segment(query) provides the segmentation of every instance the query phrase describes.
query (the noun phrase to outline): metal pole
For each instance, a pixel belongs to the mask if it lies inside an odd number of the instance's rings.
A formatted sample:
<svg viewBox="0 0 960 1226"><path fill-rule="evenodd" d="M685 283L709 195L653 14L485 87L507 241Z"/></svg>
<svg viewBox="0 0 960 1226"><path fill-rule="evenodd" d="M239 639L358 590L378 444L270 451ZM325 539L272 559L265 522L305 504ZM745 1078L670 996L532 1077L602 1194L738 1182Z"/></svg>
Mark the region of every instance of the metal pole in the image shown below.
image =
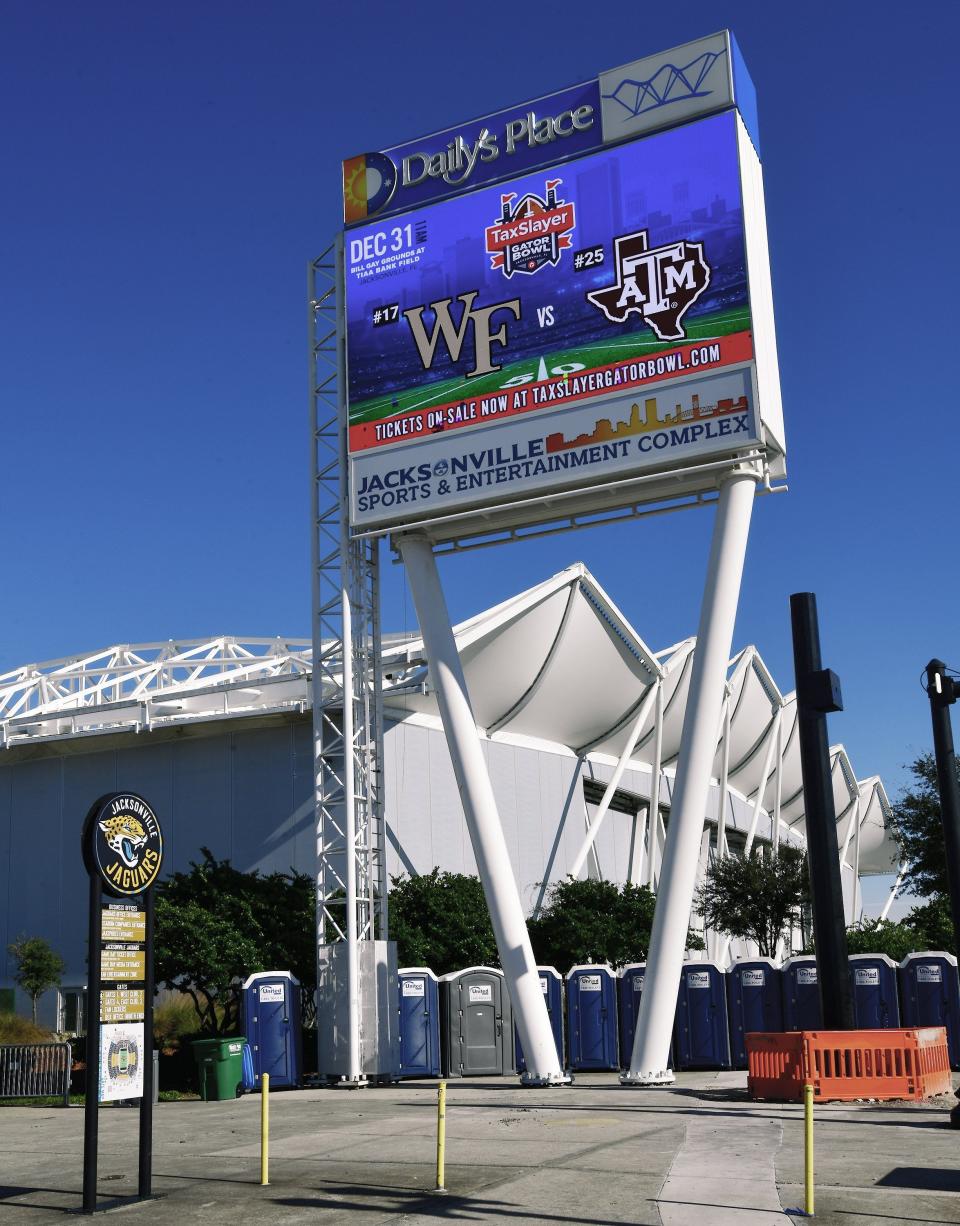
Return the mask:
<svg viewBox="0 0 960 1226"><path fill-rule="evenodd" d="M150 1198L152 1194L152 1130L154 1089L153 1032L153 1005L155 986L153 961L154 955L154 900L153 887L144 893L145 931L144 1027L144 1061L143 1092L140 1102L139 1118L138 1193L141 1198Z"/></svg>
<svg viewBox="0 0 960 1226"><path fill-rule="evenodd" d="M782 730L783 720L782 715L783 709L781 705L777 713L776 747L776 756L777 762L775 778L775 790L772 844L775 857L779 853L780 835L782 796L782 775L783 757Z"/></svg>
<svg viewBox="0 0 960 1226"><path fill-rule="evenodd" d="M396 543L407 572L450 755L516 1021L528 1067L522 1078L526 1084L561 1084L570 1080L562 1071L515 880L445 600L430 542L419 533L399 537Z"/></svg>
<svg viewBox="0 0 960 1226"><path fill-rule="evenodd" d="M720 782L718 800L717 845L717 855L721 860L726 858L728 850L725 825L728 808L729 744L731 719L730 706L730 697L729 692L723 706L723 721Z"/></svg>
<svg viewBox="0 0 960 1226"><path fill-rule="evenodd" d="M856 825L854 839L852 897L852 911L851 924L857 923L861 908L858 905L860 892L859 879L861 844L862 817L859 799L856 804Z"/></svg>
<svg viewBox="0 0 960 1226"><path fill-rule="evenodd" d="M880 923L885 922L901 885L905 870L902 864L899 869L895 882L880 914L879 919Z"/></svg>
<svg viewBox="0 0 960 1226"><path fill-rule="evenodd" d="M98 1121L100 1066L100 1011L102 883L98 872L90 872L88 932L87 1043L87 1049L84 1115L84 1147L82 1211L85 1215L96 1212L97 1195Z"/></svg>
<svg viewBox="0 0 960 1226"><path fill-rule="evenodd" d="M804 1086L804 1138L805 1164L805 1200L804 1211L806 1216L811 1217L815 1216L814 1189L814 1143L813 1120L814 1086L807 1082Z"/></svg>
<svg viewBox="0 0 960 1226"><path fill-rule="evenodd" d="M442 1193L446 1191L445 1186L445 1116L446 1082L441 1080L438 1086L437 1115L436 1183L435 1192Z"/></svg>
<svg viewBox="0 0 960 1226"><path fill-rule="evenodd" d="M261 1081L261 1155L260 1186L269 1186L269 1090L270 1076L267 1072L262 1074Z"/></svg>
<svg viewBox="0 0 960 1226"><path fill-rule="evenodd" d="M934 658L927 665L927 693L930 701L934 746L945 848L945 866L950 893L951 911L954 933L954 953L960 955L960 795L949 706L956 701L958 686L954 678L947 675L946 664Z"/></svg>
<svg viewBox="0 0 960 1226"><path fill-rule="evenodd" d="M684 723L669 827L664 851L644 987L629 1071L620 1078L624 1084L663 1084L675 1080L668 1066L668 1055L694 888L719 722L748 537L757 473L737 470L721 484Z"/></svg>
<svg viewBox="0 0 960 1226"><path fill-rule="evenodd" d="M649 817L649 805L641 806L633 820L628 871L628 883L632 885L638 885L642 883L644 849Z"/></svg>
<svg viewBox="0 0 960 1226"><path fill-rule="evenodd" d="M798 717L798 732L802 774L807 847L810 869L813 922L823 1025L826 1030L854 1030L854 1016L849 971L838 841L825 713L842 709L837 677L822 667L816 599L813 593L797 593L790 596Z"/></svg>
<svg viewBox="0 0 960 1226"><path fill-rule="evenodd" d="M342 728L343 738L344 822L346 918L348 1025L348 1084L360 1084L363 1080L360 1065L360 990L357 915L354 696L352 613L345 552L344 552L342 585L343 699Z"/></svg>

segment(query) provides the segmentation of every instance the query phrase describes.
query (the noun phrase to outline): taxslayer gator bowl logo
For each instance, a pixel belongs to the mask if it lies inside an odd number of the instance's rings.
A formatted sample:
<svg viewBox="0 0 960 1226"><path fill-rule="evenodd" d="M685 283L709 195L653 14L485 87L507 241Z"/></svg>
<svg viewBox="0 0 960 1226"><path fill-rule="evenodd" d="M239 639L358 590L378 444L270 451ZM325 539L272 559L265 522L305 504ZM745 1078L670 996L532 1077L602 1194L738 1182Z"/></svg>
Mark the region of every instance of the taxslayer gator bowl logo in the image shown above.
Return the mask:
<svg viewBox="0 0 960 1226"><path fill-rule="evenodd" d="M711 270L704 257L702 243L682 240L648 250L648 235L646 230L615 238L616 284L602 289L587 292L586 296L611 322L624 323L632 311L638 313L660 340L680 340L686 335L680 321L685 313L710 284Z"/></svg>
<svg viewBox="0 0 960 1226"><path fill-rule="evenodd" d="M88 815L85 827L84 848L88 871L98 872L111 892L122 895L138 894L152 886L160 871L163 853L162 833L156 817L149 805L141 797L131 793L118 793L101 798Z"/></svg>
<svg viewBox="0 0 960 1226"><path fill-rule="evenodd" d="M557 199L557 188L563 180L555 179L545 181L545 199L533 193L527 193L518 200L515 193L501 194L501 218L485 230L487 252L491 257L491 268L501 269L507 278L518 272L531 274L548 265L558 265L562 249L571 247L575 221L575 205Z"/></svg>
<svg viewBox="0 0 960 1226"><path fill-rule="evenodd" d="M344 218L346 223L355 222L376 214L388 205L396 190L398 181L398 171L392 160L383 153L367 153L343 161Z"/></svg>

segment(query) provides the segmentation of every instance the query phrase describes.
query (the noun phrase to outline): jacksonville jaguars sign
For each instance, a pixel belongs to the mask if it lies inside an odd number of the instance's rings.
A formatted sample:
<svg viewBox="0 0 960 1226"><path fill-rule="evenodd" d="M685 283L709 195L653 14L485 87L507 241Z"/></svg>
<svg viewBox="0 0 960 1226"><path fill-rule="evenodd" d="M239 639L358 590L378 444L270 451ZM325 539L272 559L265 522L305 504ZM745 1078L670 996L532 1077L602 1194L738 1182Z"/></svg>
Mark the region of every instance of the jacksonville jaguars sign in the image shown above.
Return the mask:
<svg viewBox="0 0 960 1226"><path fill-rule="evenodd" d="M89 811L84 828L84 856L88 872L98 874L109 891L116 895L128 896L142 893L150 888L158 878L163 861L163 839L158 819L149 804L137 794L127 792L110 794L100 798Z"/></svg>

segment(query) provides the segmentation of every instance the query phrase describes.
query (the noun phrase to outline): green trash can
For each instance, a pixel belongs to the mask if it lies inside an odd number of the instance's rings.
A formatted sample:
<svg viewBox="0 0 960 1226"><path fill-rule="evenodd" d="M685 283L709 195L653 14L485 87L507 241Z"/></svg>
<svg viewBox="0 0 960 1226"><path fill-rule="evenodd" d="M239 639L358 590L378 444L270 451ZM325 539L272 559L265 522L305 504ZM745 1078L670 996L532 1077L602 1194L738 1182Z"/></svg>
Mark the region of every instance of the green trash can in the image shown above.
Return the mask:
<svg viewBox="0 0 960 1226"><path fill-rule="evenodd" d="M194 1059L197 1064L201 1098L205 1101L229 1100L241 1097L244 1091L243 1080L243 1050L247 1042L246 1037L230 1036L210 1039L195 1040L192 1045Z"/></svg>

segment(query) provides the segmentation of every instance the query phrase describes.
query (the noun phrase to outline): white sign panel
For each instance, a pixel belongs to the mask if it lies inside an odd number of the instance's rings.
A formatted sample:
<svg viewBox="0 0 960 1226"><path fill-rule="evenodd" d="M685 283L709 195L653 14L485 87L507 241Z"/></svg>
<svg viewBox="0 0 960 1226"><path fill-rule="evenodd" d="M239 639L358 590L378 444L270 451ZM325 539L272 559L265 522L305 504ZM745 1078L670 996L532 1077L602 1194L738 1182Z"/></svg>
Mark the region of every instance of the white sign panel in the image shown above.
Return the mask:
<svg viewBox="0 0 960 1226"><path fill-rule="evenodd" d="M916 977L918 983L936 983L938 984L942 982L942 974L940 966L922 965L916 966Z"/></svg>
<svg viewBox="0 0 960 1226"><path fill-rule="evenodd" d="M878 968L856 968L854 974L855 984L859 986L879 986L879 972Z"/></svg>
<svg viewBox="0 0 960 1226"><path fill-rule="evenodd" d="M491 984L475 984L468 987L468 1002L472 1004L481 1003L493 1004L493 989Z"/></svg>
<svg viewBox="0 0 960 1226"><path fill-rule="evenodd" d="M421 998L425 996L425 983L423 979L403 979L401 986L402 997L419 997Z"/></svg>
<svg viewBox="0 0 960 1226"><path fill-rule="evenodd" d="M98 1101L109 1102L142 1097L143 1090L144 1038L144 1023L102 1024L100 1031L100 1079Z"/></svg>
<svg viewBox="0 0 960 1226"><path fill-rule="evenodd" d="M283 1002L284 998L284 989L282 984L260 984L258 990L258 998L260 1002Z"/></svg>
<svg viewBox="0 0 960 1226"><path fill-rule="evenodd" d="M710 989L710 976L709 972L693 972L687 975L686 980L688 988L697 989Z"/></svg>
<svg viewBox="0 0 960 1226"><path fill-rule="evenodd" d="M633 993L642 993L644 981L645 976L641 975L633 977Z"/></svg>
<svg viewBox="0 0 960 1226"><path fill-rule="evenodd" d="M799 967L797 970L797 981L798 985L809 985L818 983L816 967Z"/></svg>
<svg viewBox="0 0 960 1226"><path fill-rule="evenodd" d="M540 985L541 991L545 996L548 992L548 980L544 977L540 977Z"/></svg>
<svg viewBox="0 0 960 1226"><path fill-rule="evenodd" d="M603 140L607 142L638 136L732 104L734 100L731 58L726 32L721 32L599 74Z"/></svg>
<svg viewBox="0 0 960 1226"><path fill-rule="evenodd" d="M601 992L601 981L599 975L583 975L579 981L579 990L582 992Z"/></svg>
<svg viewBox="0 0 960 1226"><path fill-rule="evenodd" d="M741 980L742 986L749 987L763 987L765 983L765 973L763 969L746 969L741 974Z"/></svg>

